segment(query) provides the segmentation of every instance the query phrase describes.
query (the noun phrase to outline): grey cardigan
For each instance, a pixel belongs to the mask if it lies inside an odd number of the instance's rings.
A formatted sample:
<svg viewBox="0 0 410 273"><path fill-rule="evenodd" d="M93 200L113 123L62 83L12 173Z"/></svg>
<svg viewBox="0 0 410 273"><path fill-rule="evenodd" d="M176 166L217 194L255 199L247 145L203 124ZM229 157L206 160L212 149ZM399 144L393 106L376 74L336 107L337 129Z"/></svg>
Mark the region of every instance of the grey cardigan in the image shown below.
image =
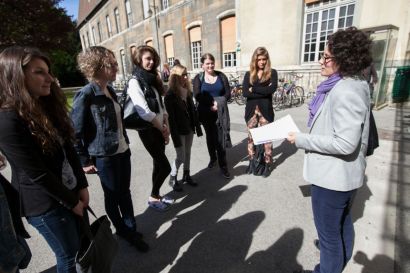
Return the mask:
<svg viewBox="0 0 410 273"><path fill-rule="evenodd" d="M296 147L306 150L303 174L305 180L310 183L327 189L339 191L348 191L362 187L366 165L366 155L369 126L370 96L368 85L366 81L352 78L344 78L337 83L327 95L324 102L319 109L314 118L310 130L310 134L298 133L296 136Z"/></svg>

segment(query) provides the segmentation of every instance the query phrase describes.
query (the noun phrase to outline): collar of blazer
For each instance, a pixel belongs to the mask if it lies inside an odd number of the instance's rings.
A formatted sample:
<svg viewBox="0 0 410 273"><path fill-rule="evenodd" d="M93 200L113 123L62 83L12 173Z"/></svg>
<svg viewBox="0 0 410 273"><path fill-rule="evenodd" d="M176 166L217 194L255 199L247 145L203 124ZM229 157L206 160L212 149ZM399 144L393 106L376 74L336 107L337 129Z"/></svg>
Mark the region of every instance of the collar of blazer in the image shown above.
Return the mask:
<svg viewBox="0 0 410 273"><path fill-rule="evenodd" d="M325 97L324 101L323 102L316 113L312 121L309 132L311 132L313 127L315 123L315 122L320 114L326 102L330 92L328 92Z"/></svg>

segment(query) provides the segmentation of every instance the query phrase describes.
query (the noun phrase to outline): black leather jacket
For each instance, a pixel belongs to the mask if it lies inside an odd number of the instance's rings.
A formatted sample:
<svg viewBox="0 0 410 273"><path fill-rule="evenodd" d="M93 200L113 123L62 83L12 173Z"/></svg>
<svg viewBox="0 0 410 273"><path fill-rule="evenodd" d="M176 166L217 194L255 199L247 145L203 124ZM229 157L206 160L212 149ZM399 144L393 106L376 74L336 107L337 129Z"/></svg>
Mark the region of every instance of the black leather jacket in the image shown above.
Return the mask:
<svg viewBox="0 0 410 273"><path fill-rule="evenodd" d="M0 111L0 149L6 157L12 169L12 186L19 192L20 202L20 211L23 216L38 216L61 205L71 209L79 202L78 191L88 186L84 173L75 151L72 145L66 144L51 155L43 153L42 149L38 144L31 134L28 127L20 118L15 111ZM77 180L77 185L72 191L62 184L62 166L64 158L64 154L63 149L64 149L67 159Z"/></svg>
<svg viewBox="0 0 410 273"><path fill-rule="evenodd" d="M196 133L198 136L202 136L202 131L199 123L198 116L197 112L194 105L192 97L188 96L186 105L181 99L178 99L174 92L168 91L165 97L165 105L167 110L171 136L175 147L179 147L182 145L179 135L186 135L192 132Z"/></svg>

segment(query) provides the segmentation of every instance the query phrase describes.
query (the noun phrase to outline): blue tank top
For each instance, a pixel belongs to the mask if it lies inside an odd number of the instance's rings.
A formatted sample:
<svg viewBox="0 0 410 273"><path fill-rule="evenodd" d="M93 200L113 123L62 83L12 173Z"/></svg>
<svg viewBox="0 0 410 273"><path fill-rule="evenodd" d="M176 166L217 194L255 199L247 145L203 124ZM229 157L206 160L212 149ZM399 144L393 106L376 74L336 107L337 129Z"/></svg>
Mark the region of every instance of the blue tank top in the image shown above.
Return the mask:
<svg viewBox="0 0 410 273"><path fill-rule="evenodd" d="M224 95L224 87L221 79L220 76L218 76L216 82L212 84L206 83L204 80L201 87L201 92L208 92L212 97L216 97Z"/></svg>

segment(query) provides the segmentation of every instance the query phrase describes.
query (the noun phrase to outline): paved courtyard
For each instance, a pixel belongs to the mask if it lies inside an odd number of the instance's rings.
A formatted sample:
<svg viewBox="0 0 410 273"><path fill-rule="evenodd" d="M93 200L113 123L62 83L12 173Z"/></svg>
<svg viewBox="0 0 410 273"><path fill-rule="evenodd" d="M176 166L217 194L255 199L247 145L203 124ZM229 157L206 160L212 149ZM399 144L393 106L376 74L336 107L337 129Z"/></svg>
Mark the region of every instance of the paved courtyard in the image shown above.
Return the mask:
<svg viewBox="0 0 410 273"><path fill-rule="evenodd" d="M199 138L195 137L192 152L191 173L200 186L194 188L185 185L183 193L174 193L166 181L160 192L176 198L176 202L168 212L158 212L147 208L147 199L150 192L152 162L135 131L130 131L132 158L132 193L137 224L151 248L148 253L140 253L123 241L120 241L120 249L115 262L113 273L157 273L161 272L190 273L205 272L209 273L270 272L285 273L300 269L312 269L319 259L319 252L311 242L316 238L311 209L309 187L302 177L303 151L298 151L286 143L275 143L273 153L275 158L274 169L268 179L244 174L246 166L246 130L243 119L244 107L230 103L231 123L231 135L234 146L227 153L232 179L224 179L217 168L207 170L208 159L205 137ZM356 232L356 240L353 259L344 272L349 273L369 272L376 273L395 273L410 272L408 252L410 239L409 202L409 172L410 112L407 108L399 109L387 107L374 113L380 136L380 146L368 160L365 185L359 190L354 204L353 215ZM55 272L53 255L45 242L31 226L27 226L32 237L29 241L33 254L32 263L24 272ZM91 205L98 215L104 215L102 190L97 175L87 175L90 185ZM307 105L275 113L278 118L290 113L302 131L306 131ZM167 147L167 154L170 161L174 159L175 153L171 142ZM399 243L394 245L396 235ZM11 175L7 169L6 175Z"/></svg>

